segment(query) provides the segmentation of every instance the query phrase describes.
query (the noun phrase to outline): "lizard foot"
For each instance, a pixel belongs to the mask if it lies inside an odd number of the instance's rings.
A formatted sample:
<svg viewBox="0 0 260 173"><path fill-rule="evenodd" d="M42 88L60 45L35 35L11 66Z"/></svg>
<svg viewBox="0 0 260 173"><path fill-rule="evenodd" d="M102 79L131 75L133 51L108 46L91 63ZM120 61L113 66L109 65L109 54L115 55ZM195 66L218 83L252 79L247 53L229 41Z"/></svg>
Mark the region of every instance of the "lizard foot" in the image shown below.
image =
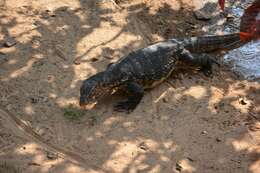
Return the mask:
<svg viewBox="0 0 260 173"><path fill-rule="evenodd" d="M142 86L135 82L129 82L126 87L131 94L126 101L122 101L118 103L114 106L114 110L121 112L125 112L129 113L133 111L137 106L140 102L144 94L144 90Z"/></svg>
<svg viewBox="0 0 260 173"><path fill-rule="evenodd" d="M205 67L200 70L206 77L212 77L212 69L210 68L205 68Z"/></svg>
<svg viewBox="0 0 260 173"><path fill-rule="evenodd" d="M128 100L124 101L122 101L117 103L114 107L114 110L118 112L123 112L130 113L135 109L137 105L135 103Z"/></svg>
<svg viewBox="0 0 260 173"><path fill-rule="evenodd" d="M207 55L204 55L204 63L201 68L200 71L204 73L203 74L207 77L212 77L212 68L213 64L217 64L216 65L220 66L220 63L215 60L211 57Z"/></svg>

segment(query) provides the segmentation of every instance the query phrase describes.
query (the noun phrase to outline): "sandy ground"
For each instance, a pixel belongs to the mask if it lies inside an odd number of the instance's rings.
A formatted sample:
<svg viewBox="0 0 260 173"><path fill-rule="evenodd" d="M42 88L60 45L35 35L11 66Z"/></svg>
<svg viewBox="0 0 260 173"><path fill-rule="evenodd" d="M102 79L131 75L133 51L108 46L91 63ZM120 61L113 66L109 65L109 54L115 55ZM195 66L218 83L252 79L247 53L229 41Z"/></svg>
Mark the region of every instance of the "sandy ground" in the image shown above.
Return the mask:
<svg viewBox="0 0 260 173"><path fill-rule="evenodd" d="M214 68L214 77L208 79L199 73L189 72L174 75L166 82L146 93L141 103L133 113L129 114L114 112L113 106L119 98L115 97L103 101L90 111L83 111L78 108L79 88L82 80L97 72L105 69L108 64L117 60L131 51L146 46L152 42L172 37L189 36L203 33L202 26L210 25L211 21L200 21L195 19L192 11L204 7L200 0L154 0L116 1L119 7L108 0L99 1L93 0L18 0L1 0L0 5L0 127L0 173L92 173L96 172L135 173L147 172L152 173L160 172L207 173L260 173L260 167L260 103L260 84L256 81L246 81L239 78L230 71L228 67L223 66ZM65 115L69 109L81 115L78 119L70 119ZM9 41L10 47L4 46ZM218 56L220 63L222 57Z"/></svg>

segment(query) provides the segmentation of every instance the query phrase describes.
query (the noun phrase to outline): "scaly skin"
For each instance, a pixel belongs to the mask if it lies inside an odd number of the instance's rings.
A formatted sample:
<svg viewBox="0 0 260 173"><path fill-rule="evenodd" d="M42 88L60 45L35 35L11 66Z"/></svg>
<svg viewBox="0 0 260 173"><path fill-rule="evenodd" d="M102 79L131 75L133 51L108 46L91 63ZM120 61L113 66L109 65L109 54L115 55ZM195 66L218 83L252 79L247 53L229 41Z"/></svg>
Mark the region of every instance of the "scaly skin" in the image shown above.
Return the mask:
<svg viewBox="0 0 260 173"><path fill-rule="evenodd" d="M169 77L173 70L177 68L177 61L191 66L201 67L205 75L211 74L212 63L217 63L208 56L193 56L192 53L201 53L208 52L232 46L236 43L240 43L239 33L236 34L232 34L221 36L212 36L198 37L179 39L171 39L167 41L157 43L146 48L140 49L131 53L116 63L111 65L103 72L101 72L85 80L82 85L80 91L80 105L82 106L97 101L102 97L120 89L125 89L129 94L127 101L120 102L115 106L116 110L130 112L135 109L141 100L144 94L144 90L148 88L152 88L160 83Z"/></svg>
<svg viewBox="0 0 260 173"><path fill-rule="evenodd" d="M180 39L178 40L183 43L184 47L192 53L202 53L209 52L221 49L231 49L241 44L243 44L240 38L240 34L238 33L233 33L235 34L230 34L218 36L209 36L195 37Z"/></svg>

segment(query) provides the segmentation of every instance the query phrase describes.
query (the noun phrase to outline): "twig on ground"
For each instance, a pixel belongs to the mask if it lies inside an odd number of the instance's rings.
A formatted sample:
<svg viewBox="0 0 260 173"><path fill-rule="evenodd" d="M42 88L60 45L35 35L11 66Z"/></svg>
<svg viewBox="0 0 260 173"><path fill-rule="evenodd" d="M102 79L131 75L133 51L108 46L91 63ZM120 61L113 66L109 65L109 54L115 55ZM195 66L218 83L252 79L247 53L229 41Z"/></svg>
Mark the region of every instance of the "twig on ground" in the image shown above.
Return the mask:
<svg viewBox="0 0 260 173"><path fill-rule="evenodd" d="M166 84L167 84L171 87L175 89L176 87L168 80L166 80Z"/></svg>
<svg viewBox="0 0 260 173"><path fill-rule="evenodd" d="M109 0L115 7L121 10L123 8L121 7L113 0Z"/></svg>

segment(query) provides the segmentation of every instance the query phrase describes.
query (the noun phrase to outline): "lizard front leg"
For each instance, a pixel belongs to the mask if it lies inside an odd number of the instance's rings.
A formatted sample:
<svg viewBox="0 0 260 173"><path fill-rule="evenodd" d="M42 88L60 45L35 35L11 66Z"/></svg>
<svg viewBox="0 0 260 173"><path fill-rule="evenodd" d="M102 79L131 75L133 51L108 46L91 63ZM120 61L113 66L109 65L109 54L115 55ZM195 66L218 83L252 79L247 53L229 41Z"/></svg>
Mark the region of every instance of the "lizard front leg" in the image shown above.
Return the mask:
<svg viewBox="0 0 260 173"><path fill-rule="evenodd" d="M184 49L179 53L179 59L182 63L183 62L188 65L196 67L200 67L200 69L204 74L204 75L208 77L211 76L212 72L212 65L214 64L221 65L218 62L213 59L210 55L206 54L191 54L188 50Z"/></svg>
<svg viewBox="0 0 260 173"><path fill-rule="evenodd" d="M202 53L204 54L193 54L193 55L195 59L195 61L197 61L200 67L200 71L203 72L204 75L208 77L212 75L212 68L213 64L217 64L219 66L221 65L208 54Z"/></svg>
<svg viewBox="0 0 260 173"><path fill-rule="evenodd" d="M135 82L129 82L126 84L126 88L130 95L129 96L126 101L122 101L116 104L114 108L115 108L115 110L120 112L125 111L128 113L132 112L137 106L140 102L143 97L144 93L144 91L143 86L142 86Z"/></svg>

